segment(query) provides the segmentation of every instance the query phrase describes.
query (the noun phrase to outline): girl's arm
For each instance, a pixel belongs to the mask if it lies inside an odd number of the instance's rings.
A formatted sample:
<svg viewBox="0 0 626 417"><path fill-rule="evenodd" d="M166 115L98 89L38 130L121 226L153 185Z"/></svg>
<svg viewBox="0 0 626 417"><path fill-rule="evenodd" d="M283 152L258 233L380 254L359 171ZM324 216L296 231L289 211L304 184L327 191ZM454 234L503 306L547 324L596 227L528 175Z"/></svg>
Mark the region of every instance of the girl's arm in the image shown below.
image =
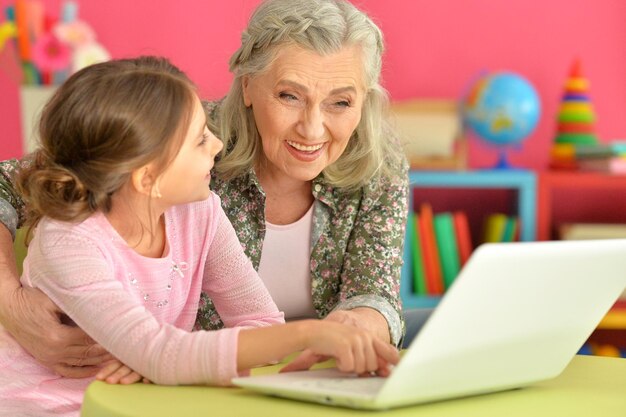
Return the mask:
<svg viewBox="0 0 626 417"><path fill-rule="evenodd" d="M123 363L136 372L154 382L164 384L200 384L204 383L227 384L233 376L237 375L235 351L238 329L228 329L212 332L189 332L168 324L160 323L145 307L142 301L133 296L114 275L114 266L107 261L110 248L95 230L87 228L85 224L74 226L43 221L38 227L38 240L30 244L28 265L31 283L43 291L79 326Z"/></svg>
<svg viewBox="0 0 626 417"><path fill-rule="evenodd" d="M370 369L373 355L393 363L397 354L392 346L383 343L366 332L356 331L351 327L329 322L308 322L251 329L238 327L212 331L189 332L157 321L140 300L129 296L128 290L113 275L113 269L106 259L106 239L99 239L98 234L82 225L75 226L41 223L38 228L39 242L31 247L29 266L32 282L43 290L82 328L124 364L149 380L162 384L230 384L230 379L251 366L278 359L296 350L308 348L322 355L329 355L337 358L341 370L353 370ZM238 320L247 325L258 321L258 313L238 315ZM254 294L247 293L241 296L254 301Z"/></svg>
<svg viewBox="0 0 626 417"><path fill-rule="evenodd" d="M305 349L317 358L335 358L338 369L348 372L364 373L375 372L381 376L388 376L390 372L390 365L398 362L398 353L391 345L381 342L379 338L372 335L340 324L316 320L307 320L281 325L243 330L239 333L237 355L237 368L239 372L244 372L253 367L272 362L279 361L291 353ZM112 360L98 373L97 378L110 383L130 384L143 380L144 384L151 382L117 360ZM317 360L308 365L316 364ZM297 369L306 369L301 366Z"/></svg>
<svg viewBox="0 0 626 417"><path fill-rule="evenodd" d="M251 262L244 252L233 227L222 208L216 196L212 214L217 225L215 232L211 239L207 255L202 289L212 300L221 319L226 327L242 326L247 327L257 327L284 323L284 314L279 311Z"/></svg>
<svg viewBox="0 0 626 417"><path fill-rule="evenodd" d="M338 369L345 372L355 372L360 374L366 372L376 372L382 376L387 376L390 370L389 365L396 364L399 359L398 351L392 346L371 333L351 326L324 320L303 320L282 325L253 329L242 330L239 334L237 361L239 371L243 371L255 366L281 360L286 356L294 352L305 350L319 358L334 358Z"/></svg>

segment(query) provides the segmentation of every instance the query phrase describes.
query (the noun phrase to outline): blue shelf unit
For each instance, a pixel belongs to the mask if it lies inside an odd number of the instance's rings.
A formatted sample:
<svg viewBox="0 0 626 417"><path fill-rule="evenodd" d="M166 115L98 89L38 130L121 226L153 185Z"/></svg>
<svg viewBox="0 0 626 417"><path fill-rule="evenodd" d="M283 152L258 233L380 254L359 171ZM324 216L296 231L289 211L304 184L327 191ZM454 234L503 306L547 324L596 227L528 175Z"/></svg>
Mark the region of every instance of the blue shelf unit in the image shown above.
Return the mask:
<svg viewBox="0 0 626 417"><path fill-rule="evenodd" d="M517 192L517 215L520 220L520 241L531 241L536 240L536 211L537 179L535 173L531 171L514 169L510 170L452 171L410 171L409 176L409 212L413 212L413 194L415 188L432 188L443 189L447 188L480 189L509 189ZM404 252L404 263L402 269L400 291L404 308L430 308L436 306L441 297L417 295L413 294L412 283L412 262L409 245L405 243Z"/></svg>

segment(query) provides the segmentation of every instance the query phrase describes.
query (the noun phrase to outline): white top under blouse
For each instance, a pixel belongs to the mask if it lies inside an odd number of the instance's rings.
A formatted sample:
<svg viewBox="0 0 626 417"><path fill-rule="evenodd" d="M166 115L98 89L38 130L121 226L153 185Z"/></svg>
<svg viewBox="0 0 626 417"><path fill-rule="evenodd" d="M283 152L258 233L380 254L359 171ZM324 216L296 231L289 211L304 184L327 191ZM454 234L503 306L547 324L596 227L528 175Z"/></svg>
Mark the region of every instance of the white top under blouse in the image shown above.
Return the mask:
<svg viewBox="0 0 626 417"><path fill-rule="evenodd" d="M286 225L275 225L266 221L266 230L258 272L270 293L279 310L284 312L286 319L311 318L318 316L313 306L311 288L310 260L311 246L310 247L313 213L313 204L306 214L294 223Z"/></svg>

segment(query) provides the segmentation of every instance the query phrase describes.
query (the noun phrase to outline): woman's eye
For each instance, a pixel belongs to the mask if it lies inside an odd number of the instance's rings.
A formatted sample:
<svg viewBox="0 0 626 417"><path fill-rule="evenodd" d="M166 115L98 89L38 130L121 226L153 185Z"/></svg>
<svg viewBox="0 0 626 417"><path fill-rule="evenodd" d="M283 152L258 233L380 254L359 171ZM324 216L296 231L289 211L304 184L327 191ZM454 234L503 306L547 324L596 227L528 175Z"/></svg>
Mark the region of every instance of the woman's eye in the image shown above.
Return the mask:
<svg viewBox="0 0 626 417"><path fill-rule="evenodd" d="M294 95L289 93L283 92L279 94L279 97L282 99L290 101L296 101L299 99Z"/></svg>
<svg viewBox="0 0 626 417"><path fill-rule="evenodd" d="M327 104L327 108L331 111L334 111L339 112L351 107L351 102L348 100L339 100L335 101L332 101Z"/></svg>
<svg viewBox="0 0 626 417"><path fill-rule="evenodd" d="M203 134L203 135L199 143L199 146L205 145L208 142L209 136L208 134Z"/></svg>

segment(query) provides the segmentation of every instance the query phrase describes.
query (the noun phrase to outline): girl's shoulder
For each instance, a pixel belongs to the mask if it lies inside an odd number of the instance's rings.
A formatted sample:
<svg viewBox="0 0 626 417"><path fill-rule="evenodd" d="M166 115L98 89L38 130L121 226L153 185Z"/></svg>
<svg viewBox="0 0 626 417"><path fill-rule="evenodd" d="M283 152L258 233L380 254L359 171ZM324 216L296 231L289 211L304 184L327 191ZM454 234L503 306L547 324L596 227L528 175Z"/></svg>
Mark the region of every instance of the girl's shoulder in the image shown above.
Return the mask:
<svg viewBox="0 0 626 417"><path fill-rule="evenodd" d="M70 222L57 220L47 217L43 217L36 227L36 232L35 236L49 240L55 241L59 239L69 239L70 236L96 241L101 241L105 238L112 238L112 230L106 218L102 213L99 212L92 215L86 219L80 222Z"/></svg>
<svg viewBox="0 0 626 417"><path fill-rule="evenodd" d="M192 236L196 239L203 240L211 240L220 222L224 217L220 198L212 191L208 198L204 200L180 205L172 207L165 213L167 222L174 227L173 233L183 235Z"/></svg>
<svg viewBox="0 0 626 417"><path fill-rule="evenodd" d="M28 248L28 255L40 257L47 259L61 252L69 254L79 252L84 254L88 253L102 255L112 252L117 234L102 213L96 213L83 221L74 223L56 220L44 216L37 225Z"/></svg>

